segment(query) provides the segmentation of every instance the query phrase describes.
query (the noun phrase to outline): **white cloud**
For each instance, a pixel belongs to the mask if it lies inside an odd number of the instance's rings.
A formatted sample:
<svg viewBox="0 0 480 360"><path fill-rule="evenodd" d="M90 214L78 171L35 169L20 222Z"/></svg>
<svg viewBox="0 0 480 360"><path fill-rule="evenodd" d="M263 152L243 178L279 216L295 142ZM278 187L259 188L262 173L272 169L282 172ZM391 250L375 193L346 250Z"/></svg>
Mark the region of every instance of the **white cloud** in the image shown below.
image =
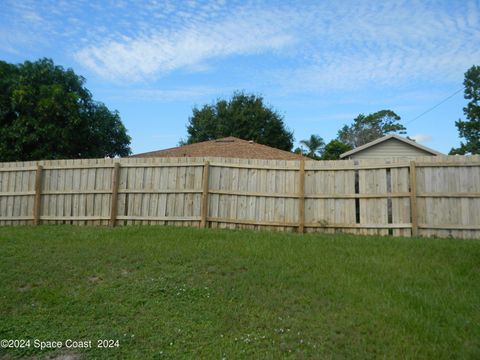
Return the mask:
<svg viewBox="0 0 480 360"><path fill-rule="evenodd" d="M259 18L245 16L235 17L216 23L193 24L184 27L177 31L167 30L160 30L151 35L143 35L134 38L112 39L107 41L101 45L92 45L80 50L75 54L75 58L86 67L107 78L116 79L139 80L166 73L183 68L202 68L202 63L210 59L234 55L243 55L260 53L270 50L277 50L294 43L294 37L282 30L282 25L279 18L260 14Z"/></svg>
<svg viewBox="0 0 480 360"><path fill-rule="evenodd" d="M411 138L415 140L416 142L423 143L428 142L432 140L432 136L427 134L417 134L411 137Z"/></svg>

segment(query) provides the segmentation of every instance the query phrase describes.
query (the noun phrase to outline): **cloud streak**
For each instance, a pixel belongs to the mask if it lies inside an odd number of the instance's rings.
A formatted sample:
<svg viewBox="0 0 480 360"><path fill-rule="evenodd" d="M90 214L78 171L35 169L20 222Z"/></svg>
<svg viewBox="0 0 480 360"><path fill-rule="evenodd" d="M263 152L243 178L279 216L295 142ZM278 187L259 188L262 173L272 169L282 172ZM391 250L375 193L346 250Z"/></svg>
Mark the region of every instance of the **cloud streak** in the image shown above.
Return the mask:
<svg viewBox="0 0 480 360"><path fill-rule="evenodd" d="M271 50L277 50L294 43L294 37L277 29L274 19L270 20L264 16L263 21L259 22L244 18L229 20L207 26L189 26L178 31L162 30L151 35L134 38L127 37L120 40L110 40L99 46L89 46L77 52L75 58L90 69L106 78L119 79L140 80L184 68L196 68L207 60L224 57L231 55L242 55L255 54Z"/></svg>

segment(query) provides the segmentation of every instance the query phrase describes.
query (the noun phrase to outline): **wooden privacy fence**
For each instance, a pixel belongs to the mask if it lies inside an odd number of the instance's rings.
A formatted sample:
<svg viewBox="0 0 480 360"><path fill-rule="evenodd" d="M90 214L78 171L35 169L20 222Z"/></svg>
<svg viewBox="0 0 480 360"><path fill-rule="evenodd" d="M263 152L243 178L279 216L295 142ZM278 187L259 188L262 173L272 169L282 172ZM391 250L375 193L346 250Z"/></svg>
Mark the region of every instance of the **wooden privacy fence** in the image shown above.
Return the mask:
<svg viewBox="0 0 480 360"><path fill-rule="evenodd" d="M469 238L480 238L480 156L462 157L421 157L414 161L286 161L219 158L147 158L60 160L33 162L0 163L0 225L35 224L121 225L138 224L161 224L223 228L268 228L284 231L315 232L343 232L355 234L408 236L412 235Z"/></svg>

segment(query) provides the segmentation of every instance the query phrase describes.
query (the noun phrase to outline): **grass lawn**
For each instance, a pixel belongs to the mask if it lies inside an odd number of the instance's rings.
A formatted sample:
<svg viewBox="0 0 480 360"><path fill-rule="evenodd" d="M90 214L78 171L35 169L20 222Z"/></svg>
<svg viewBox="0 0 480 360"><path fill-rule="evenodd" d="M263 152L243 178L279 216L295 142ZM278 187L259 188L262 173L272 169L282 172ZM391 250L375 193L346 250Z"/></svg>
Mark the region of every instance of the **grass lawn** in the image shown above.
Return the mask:
<svg viewBox="0 0 480 360"><path fill-rule="evenodd" d="M30 347L18 349L0 349L0 359L23 357L50 358L66 354L76 358L250 359L307 358L361 359L376 358L399 359L480 359L480 242L449 239L419 239L295 234L164 227L137 227L115 228L65 226L0 227L0 339L30 339ZM42 341L62 341L62 349L40 350L34 346L35 339ZM66 339L92 341L92 348L66 349ZM118 340L118 347L107 349L96 347L99 339Z"/></svg>

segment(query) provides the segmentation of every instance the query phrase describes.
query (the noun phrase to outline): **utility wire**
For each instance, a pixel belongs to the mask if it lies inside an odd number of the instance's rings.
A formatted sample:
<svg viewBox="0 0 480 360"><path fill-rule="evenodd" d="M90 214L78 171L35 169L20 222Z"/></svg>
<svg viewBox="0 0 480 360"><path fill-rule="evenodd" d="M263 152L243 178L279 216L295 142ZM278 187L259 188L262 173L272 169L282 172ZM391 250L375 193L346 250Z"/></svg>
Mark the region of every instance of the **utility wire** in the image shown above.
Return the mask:
<svg viewBox="0 0 480 360"><path fill-rule="evenodd" d="M457 94L463 90L463 88L460 88L452 94L447 97L432 107L417 116L413 119L406 123L404 124L407 125L418 119L429 112L433 110L439 106L444 103L448 100L453 97Z"/></svg>

